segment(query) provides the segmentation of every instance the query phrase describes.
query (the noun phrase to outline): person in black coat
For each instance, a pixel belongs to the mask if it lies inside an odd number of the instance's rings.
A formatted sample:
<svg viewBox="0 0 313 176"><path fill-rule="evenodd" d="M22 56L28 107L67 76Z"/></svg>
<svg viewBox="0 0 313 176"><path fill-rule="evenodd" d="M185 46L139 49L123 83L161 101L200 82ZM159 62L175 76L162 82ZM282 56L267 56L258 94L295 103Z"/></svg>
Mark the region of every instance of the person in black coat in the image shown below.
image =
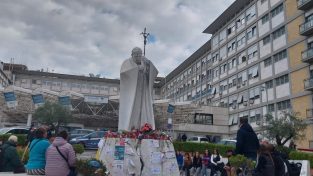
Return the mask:
<svg viewBox="0 0 313 176"><path fill-rule="evenodd" d="M186 134L183 134L182 137L182 141L185 142L187 141L187 137Z"/></svg>
<svg viewBox="0 0 313 176"><path fill-rule="evenodd" d="M258 150L260 146L259 141L256 134L252 128L248 123L248 119L246 118L240 118L240 128L237 133L237 140L235 153L238 154L244 155L246 157L252 160L256 161L257 154L257 150Z"/></svg>

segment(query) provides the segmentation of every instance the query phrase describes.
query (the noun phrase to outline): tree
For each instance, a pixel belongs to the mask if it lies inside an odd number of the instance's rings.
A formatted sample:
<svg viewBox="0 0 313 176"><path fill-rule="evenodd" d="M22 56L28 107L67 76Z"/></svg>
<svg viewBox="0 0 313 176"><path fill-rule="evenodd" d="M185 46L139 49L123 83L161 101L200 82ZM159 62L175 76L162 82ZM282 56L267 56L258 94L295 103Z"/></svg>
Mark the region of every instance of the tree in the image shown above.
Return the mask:
<svg viewBox="0 0 313 176"><path fill-rule="evenodd" d="M273 116L269 114L265 115L267 121L267 125L264 126L265 134L266 137L271 140L275 140L278 146L282 146L286 144L289 140L294 139L294 140L301 139L305 136L304 131L306 129L307 125L304 120L297 116L299 114L295 113L288 113L284 112L283 115L278 118L274 118Z"/></svg>
<svg viewBox="0 0 313 176"><path fill-rule="evenodd" d="M58 132L58 130L61 125L65 125L69 122L70 122L72 116L70 110L57 103L46 102L45 104L41 106L36 110L34 114L34 118L39 122L43 124L51 126Z"/></svg>

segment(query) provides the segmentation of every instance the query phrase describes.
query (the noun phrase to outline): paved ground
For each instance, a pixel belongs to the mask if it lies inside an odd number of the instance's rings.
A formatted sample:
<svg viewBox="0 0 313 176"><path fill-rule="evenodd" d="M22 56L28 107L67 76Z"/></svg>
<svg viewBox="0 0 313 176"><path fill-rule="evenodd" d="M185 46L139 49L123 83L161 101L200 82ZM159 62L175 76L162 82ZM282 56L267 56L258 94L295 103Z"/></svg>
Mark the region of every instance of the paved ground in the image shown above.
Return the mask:
<svg viewBox="0 0 313 176"><path fill-rule="evenodd" d="M77 157L80 159L87 159L94 158L96 154L96 150L86 150L86 151Z"/></svg>

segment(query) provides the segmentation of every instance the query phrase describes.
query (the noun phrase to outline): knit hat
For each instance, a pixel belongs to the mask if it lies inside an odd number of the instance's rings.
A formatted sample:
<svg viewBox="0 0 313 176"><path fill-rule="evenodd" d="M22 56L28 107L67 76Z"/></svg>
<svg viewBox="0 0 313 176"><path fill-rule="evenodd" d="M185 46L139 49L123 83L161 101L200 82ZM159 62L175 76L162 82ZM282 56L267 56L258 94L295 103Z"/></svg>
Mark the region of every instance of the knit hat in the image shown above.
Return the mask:
<svg viewBox="0 0 313 176"><path fill-rule="evenodd" d="M18 139L17 136L13 135L12 135L8 138L8 142L9 141L16 143L17 143Z"/></svg>

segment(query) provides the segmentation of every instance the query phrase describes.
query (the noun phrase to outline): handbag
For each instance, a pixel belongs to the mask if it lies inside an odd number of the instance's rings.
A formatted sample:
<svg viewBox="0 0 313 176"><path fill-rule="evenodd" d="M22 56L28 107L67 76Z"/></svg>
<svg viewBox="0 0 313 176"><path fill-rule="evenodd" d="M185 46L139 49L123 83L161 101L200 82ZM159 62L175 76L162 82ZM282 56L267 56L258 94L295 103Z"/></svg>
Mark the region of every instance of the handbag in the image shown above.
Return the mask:
<svg viewBox="0 0 313 176"><path fill-rule="evenodd" d="M76 168L69 165L68 160L61 152L57 146L56 147L56 148L58 152L61 156L66 162L70 170L69 174L66 176L77 176Z"/></svg>

